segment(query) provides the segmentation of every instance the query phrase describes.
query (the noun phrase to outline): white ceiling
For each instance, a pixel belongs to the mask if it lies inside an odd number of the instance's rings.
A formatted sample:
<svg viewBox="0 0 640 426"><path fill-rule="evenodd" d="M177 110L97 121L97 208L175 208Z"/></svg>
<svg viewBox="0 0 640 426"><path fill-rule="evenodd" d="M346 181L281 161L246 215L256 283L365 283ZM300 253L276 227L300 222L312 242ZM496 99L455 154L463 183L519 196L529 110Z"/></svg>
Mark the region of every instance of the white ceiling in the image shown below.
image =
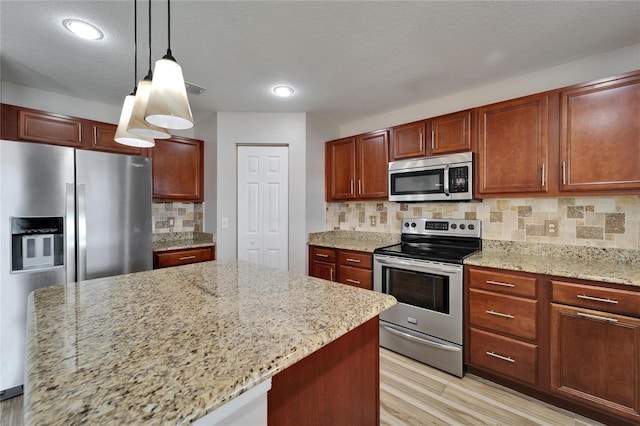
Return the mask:
<svg viewBox="0 0 640 426"><path fill-rule="evenodd" d="M327 1L198 1L174 0L171 4L171 47L187 81L208 88L202 95L189 97L196 121L214 111L243 112L307 112L325 115L340 124L385 112L640 42L640 1L475 1L471 2L435 1ZM133 1L0 1L0 50L2 80L111 105L121 105L124 96L133 89ZM167 51L166 1L152 1L152 54L153 62ZM102 40L90 42L75 38L60 25L64 18L79 18L98 25L106 35ZM147 0L138 3L138 80L144 76L148 67ZM295 87L296 95L286 99L273 97L270 89L281 82Z"/></svg>

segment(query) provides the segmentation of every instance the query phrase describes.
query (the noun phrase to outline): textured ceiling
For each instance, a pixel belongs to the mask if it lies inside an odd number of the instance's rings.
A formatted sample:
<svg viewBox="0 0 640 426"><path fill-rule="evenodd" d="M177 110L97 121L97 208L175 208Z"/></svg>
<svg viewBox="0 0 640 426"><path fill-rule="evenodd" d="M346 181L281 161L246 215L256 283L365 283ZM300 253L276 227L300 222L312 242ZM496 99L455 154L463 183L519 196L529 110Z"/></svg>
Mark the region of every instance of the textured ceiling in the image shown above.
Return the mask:
<svg viewBox="0 0 640 426"><path fill-rule="evenodd" d="M640 1L550 1L470 2L384 1L368 2L272 1L171 1L171 46L188 82L208 88L202 95L189 97L196 121L213 111L304 112L322 114L341 124L399 108L640 42ZM0 49L2 80L66 95L119 106L134 86L133 57L133 1L0 1ZM154 61L166 52L166 1L152 1L152 56ZM138 1L138 80L145 75L148 67L148 1ZM79 18L98 25L106 35L103 40L90 42L75 38L60 25L64 18ZM286 99L273 97L270 89L281 82L294 86L296 95Z"/></svg>

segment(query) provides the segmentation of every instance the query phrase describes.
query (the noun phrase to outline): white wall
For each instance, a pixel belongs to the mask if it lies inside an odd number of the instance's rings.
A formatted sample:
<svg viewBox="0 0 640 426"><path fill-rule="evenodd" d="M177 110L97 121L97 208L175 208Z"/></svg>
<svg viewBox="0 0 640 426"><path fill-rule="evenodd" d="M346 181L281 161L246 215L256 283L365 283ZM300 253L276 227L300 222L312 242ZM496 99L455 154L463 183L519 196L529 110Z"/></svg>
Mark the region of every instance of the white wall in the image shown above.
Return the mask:
<svg viewBox="0 0 640 426"><path fill-rule="evenodd" d="M236 233L237 219L237 169L237 158L236 145L241 144L289 144L289 270L304 273L307 253L305 220L306 216L306 115L302 113L241 113L219 112L217 119L217 198L216 255L217 259L237 258L237 237ZM229 228L222 229L222 217L229 218Z"/></svg>
<svg viewBox="0 0 640 426"><path fill-rule="evenodd" d="M217 114L214 113L197 122L194 132L195 138L204 140L204 220L203 232L216 233L217 203L217 152L218 148L217 143Z"/></svg>
<svg viewBox="0 0 640 426"><path fill-rule="evenodd" d="M593 80L640 69L640 44L634 45L549 68L477 88L461 92L448 96L366 118L340 126L340 137L345 137L387 127L419 120L505 100Z"/></svg>

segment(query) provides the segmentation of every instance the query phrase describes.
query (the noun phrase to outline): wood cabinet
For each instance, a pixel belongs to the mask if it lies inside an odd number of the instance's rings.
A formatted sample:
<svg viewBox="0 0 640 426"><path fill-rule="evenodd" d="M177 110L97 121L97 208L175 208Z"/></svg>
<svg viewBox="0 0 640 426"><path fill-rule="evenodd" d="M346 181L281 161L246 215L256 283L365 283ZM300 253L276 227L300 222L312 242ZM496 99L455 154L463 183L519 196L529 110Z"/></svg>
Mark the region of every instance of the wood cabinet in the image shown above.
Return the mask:
<svg viewBox="0 0 640 426"><path fill-rule="evenodd" d="M82 119L26 108L2 104L2 139L51 144L79 148L83 148L83 131L85 124Z"/></svg>
<svg viewBox="0 0 640 426"><path fill-rule="evenodd" d="M156 140L156 146L151 150L153 185L153 201L178 201L199 202L203 201L204 171L204 141L175 136L168 139Z"/></svg>
<svg viewBox="0 0 640 426"><path fill-rule="evenodd" d="M426 132L427 121L421 121L405 124L393 127L392 132L392 142L390 148L390 155L391 161L395 161L409 158L422 157L427 155Z"/></svg>
<svg viewBox="0 0 640 426"><path fill-rule="evenodd" d="M371 290L373 289L373 257L372 253L315 246L311 245L309 248L309 275L311 276Z"/></svg>
<svg viewBox="0 0 640 426"><path fill-rule="evenodd" d="M114 139L115 134L117 129L117 125L97 122L88 122L91 133L91 149L106 152L139 156L147 156L147 149L119 144Z"/></svg>
<svg viewBox="0 0 640 426"><path fill-rule="evenodd" d="M337 281L337 272L336 261L337 257L335 249L323 247L311 246L309 248L309 275L315 277L331 281Z"/></svg>
<svg viewBox="0 0 640 426"><path fill-rule="evenodd" d="M389 130L384 130L328 142L325 147L325 175L326 201L354 200L359 199L387 199L388 193Z"/></svg>
<svg viewBox="0 0 640 426"><path fill-rule="evenodd" d="M518 195L534 193L545 194L548 190L548 179L547 174L549 163L548 155L549 149L549 93L545 93L480 107L478 111L478 131L477 194L481 196L496 194L504 194Z"/></svg>
<svg viewBox="0 0 640 426"><path fill-rule="evenodd" d="M635 73L566 88L560 91L560 144L562 171L561 191L591 191L640 190L640 74Z"/></svg>
<svg viewBox="0 0 640 426"><path fill-rule="evenodd" d="M550 360L551 390L564 398L598 408L633 422L640 422L640 293L610 288L556 280L551 280L552 296L550 330ZM622 316L616 312L628 313Z"/></svg>
<svg viewBox="0 0 640 426"><path fill-rule="evenodd" d="M373 254L347 250L339 250L339 262L338 281L341 283L370 290L373 290L373 274L372 270L373 264Z"/></svg>
<svg viewBox="0 0 640 426"><path fill-rule="evenodd" d="M215 246L208 246L206 247L202 247L187 249L181 249L158 252L154 252L154 269L156 269L193 263L215 260Z"/></svg>
<svg viewBox="0 0 640 426"><path fill-rule="evenodd" d="M427 120L396 126L392 129L393 133L390 149L390 155L391 161L420 157L467 151L472 150L473 122L472 118L474 113L471 109L446 115Z"/></svg>
<svg viewBox="0 0 640 426"><path fill-rule="evenodd" d="M467 361L469 365L490 371L513 380L536 386L540 383L540 326L541 318L538 299L539 289L538 279L535 275L523 273L507 273L497 270L468 267L466 275L467 286L465 290L467 303L468 333L466 337L468 341Z"/></svg>

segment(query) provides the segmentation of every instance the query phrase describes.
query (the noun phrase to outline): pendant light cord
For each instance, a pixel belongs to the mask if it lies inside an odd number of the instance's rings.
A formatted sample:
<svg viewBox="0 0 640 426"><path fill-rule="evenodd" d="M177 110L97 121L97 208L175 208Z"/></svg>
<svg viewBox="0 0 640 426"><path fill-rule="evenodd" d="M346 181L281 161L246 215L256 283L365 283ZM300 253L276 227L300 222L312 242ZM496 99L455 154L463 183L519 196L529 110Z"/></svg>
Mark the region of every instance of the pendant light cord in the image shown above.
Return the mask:
<svg viewBox="0 0 640 426"><path fill-rule="evenodd" d="M175 58L172 55L170 44L171 36L171 27L170 6L170 0L167 0L167 5L168 27L168 45L167 52L163 58L163 59L167 59L176 62Z"/></svg>
<svg viewBox="0 0 640 426"><path fill-rule="evenodd" d="M151 26L152 26L151 22L151 0L149 0L148 5L149 3L148 10L148 34L149 46L148 51L149 49L148 62L148 72L147 76L145 76L144 80L152 80L152 42L151 33L152 35Z"/></svg>
<svg viewBox="0 0 640 426"><path fill-rule="evenodd" d="M134 0L134 88L133 92L135 96L137 84L137 28L137 0Z"/></svg>

